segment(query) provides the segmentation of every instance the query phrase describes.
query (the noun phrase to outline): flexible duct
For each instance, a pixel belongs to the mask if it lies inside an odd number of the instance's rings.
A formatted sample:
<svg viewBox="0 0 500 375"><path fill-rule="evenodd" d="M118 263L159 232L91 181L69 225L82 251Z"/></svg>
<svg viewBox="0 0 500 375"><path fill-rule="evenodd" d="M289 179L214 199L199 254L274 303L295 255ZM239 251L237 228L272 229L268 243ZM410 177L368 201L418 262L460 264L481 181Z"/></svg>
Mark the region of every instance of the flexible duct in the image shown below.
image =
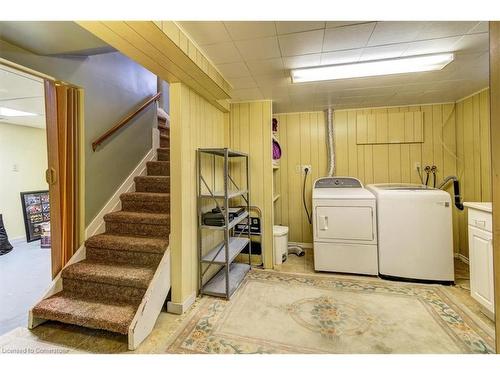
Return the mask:
<svg viewBox="0 0 500 375"><path fill-rule="evenodd" d="M327 143L328 165L328 172L327 176L334 176L335 172L335 162L334 145L333 122L333 108L328 108L325 112L326 116L327 134Z"/></svg>

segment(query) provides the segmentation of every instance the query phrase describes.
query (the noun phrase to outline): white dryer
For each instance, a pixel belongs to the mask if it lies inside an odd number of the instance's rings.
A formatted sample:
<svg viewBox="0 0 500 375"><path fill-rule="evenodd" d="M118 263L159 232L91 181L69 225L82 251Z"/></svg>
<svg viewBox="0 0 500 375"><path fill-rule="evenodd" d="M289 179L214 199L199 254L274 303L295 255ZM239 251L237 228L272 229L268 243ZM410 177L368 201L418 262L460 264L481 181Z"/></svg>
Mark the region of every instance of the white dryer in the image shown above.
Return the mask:
<svg viewBox="0 0 500 375"><path fill-rule="evenodd" d="M378 275L376 216L376 200L374 195L364 187L358 179L350 177L324 177L315 181L312 194L313 204L313 224L314 258L315 270L322 271Z"/></svg>
<svg viewBox="0 0 500 375"><path fill-rule="evenodd" d="M375 184L366 186L377 197L379 272L380 276L391 279L405 279L409 281L425 281L451 284L454 280L452 210L451 197L447 192L422 185L398 184Z"/></svg>

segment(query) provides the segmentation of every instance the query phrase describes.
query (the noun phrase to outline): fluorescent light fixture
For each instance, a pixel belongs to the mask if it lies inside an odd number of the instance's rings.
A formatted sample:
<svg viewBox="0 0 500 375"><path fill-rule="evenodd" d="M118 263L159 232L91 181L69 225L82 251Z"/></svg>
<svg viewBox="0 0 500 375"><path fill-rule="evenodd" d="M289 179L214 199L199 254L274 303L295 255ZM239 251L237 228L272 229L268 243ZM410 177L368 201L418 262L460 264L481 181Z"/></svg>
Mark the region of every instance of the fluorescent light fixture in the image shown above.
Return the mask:
<svg viewBox="0 0 500 375"><path fill-rule="evenodd" d="M292 83L320 81L385 75L440 70L454 60L454 53L442 53L440 54L435 54L412 56L399 58L367 61L354 63L323 66L295 69L291 70Z"/></svg>
<svg viewBox="0 0 500 375"><path fill-rule="evenodd" d="M35 113L27 112L13 109L5 107L0 107L0 116L11 117L15 117L34 116L39 116Z"/></svg>

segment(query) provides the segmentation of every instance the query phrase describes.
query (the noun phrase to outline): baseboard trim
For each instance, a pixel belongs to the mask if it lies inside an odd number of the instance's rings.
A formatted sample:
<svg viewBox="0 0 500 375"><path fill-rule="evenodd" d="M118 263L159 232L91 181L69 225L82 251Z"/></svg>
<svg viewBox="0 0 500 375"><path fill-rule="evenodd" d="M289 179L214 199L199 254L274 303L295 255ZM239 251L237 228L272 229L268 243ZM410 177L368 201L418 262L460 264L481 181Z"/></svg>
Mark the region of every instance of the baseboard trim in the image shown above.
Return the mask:
<svg viewBox="0 0 500 375"><path fill-rule="evenodd" d="M195 301L196 297L196 293L194 291L192 294L181 303L175 303L171 301L167 301L167 312L174 314L181 315L186 312L189 308Z"/></svg>
<svg viewBox="0 0 500 375"><path fill-rule="evenodd" d="M469 259L465 256L459 253L455 253L454 256L454 257L459 259L464 262L464 263L469 264Z"/></svg>
<svg viewBox="0 0 500 375"><path fill-rule="evenodd" d="M85 239L97 234L103 233L105 230L105 223L103 217L108 213L117 211L121 209L121 204L120 195L124 193L134 191L135 184L134 179L137 176L145 175L147 170L146 167L146 162L156 159L156 148L158 148L154 139L158 137L158 129L153 129L153 147L143 158L112 196L101 210L91 222L85 231Z"/></svg>
<svg viewBox="0 0 500 375"><path fill-rule="evenodd" d="M313 243L309 243L293 242L289 242L289 246L299 246L305 249L313 249Z"/></svg>

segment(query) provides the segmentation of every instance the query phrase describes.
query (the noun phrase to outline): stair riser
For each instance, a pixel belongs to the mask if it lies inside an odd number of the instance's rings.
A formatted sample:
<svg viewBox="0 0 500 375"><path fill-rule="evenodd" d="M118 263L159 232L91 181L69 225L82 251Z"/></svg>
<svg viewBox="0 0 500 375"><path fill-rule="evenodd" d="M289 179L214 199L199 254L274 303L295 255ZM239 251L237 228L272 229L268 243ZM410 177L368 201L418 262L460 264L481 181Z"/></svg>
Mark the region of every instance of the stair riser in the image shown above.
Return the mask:
<svg viewBox="0 0 500 375"><path fill-rule="evenodd" d="M140 180L136 180L135 185L135 191L138 192L148 192L165 193L169 193L170 191L170 184L167 180L167 182L160 182L142 179Z"/></svg>
<svg viewBox="0 0 500 375"><path fill-rule="evenodd" d="M161 260L163 254L154 253L113 250L87 247L86 250L86 256L88 260L103 262L112 262L130 265L133 264L139 266L143 266L156 267Z"/></svg>
<svg viewBox="0 0 500 375"><path fill-rule="evenodd" d="M170 145L170 139L168 138L160 137L160 147L169 147Z"/></svg>
<svg viewBox="0 0 500 375"><path fill-rule="evenodd" d="M156 163L152 162L154 163L148 163L147 166L147 172L148 176L169 176L170 172L170 163Z"/></svg>
<svg viewBox="0 0 500 375"><path fill-rule="evenodd" d="M146 289L114 285L74 279L67 279L63 278L63 288L64 290L82 298L99 299L107 301L120 302L140 303L146 291Z"/></svg>
<svg viewBox="0 0 500 375"><path fill-rule="evenodd" d="M170 156L169 152L157 152L157 160L160 161L170 161Z"/></svg>
<svg viewBox="0 0 500 375"><path fill-rule="evenodd" d="M169 133L170 135L169 129L167 129L162 127L158 127L158 128L160 135L161 137L161 135L165 136L169 136Z"/></svg>
<svg viewBox="0 0 500 375"><path fill-rule="evenodd" d="M122 200L122 211L136 212L157 213L169 213L170 209L170 200L164 201L149 201L127 200Z"/></svg>
<svg viewBox="0 0 500 375"><path fill-rule="evenodd" d="M106 224L106 232L111 234L128 235L136 236L159 237L168 237L170 230L169 225L156 225L152 224L132 223L127 223L107 221Z"/></svg>

